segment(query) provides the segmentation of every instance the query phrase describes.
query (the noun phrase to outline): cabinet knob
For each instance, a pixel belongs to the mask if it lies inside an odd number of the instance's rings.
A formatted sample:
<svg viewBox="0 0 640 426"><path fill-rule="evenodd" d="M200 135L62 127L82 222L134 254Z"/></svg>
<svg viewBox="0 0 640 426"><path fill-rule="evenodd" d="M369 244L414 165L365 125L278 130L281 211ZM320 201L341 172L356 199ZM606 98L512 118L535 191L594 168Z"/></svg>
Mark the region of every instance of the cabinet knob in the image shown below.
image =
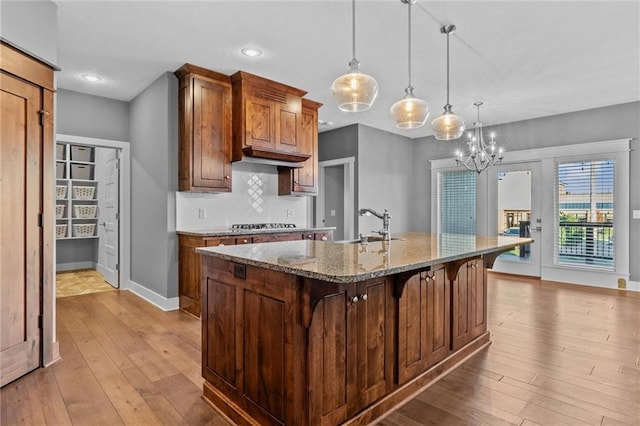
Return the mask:
<svg viewBox="0 0 640 426"><path fill-rule="evenodd" d="M230 179L230 176L227 175L223 178L227 179Z"/></svg>
<svg viewBox="0 0 640 426"><path fill-rule="evenodd" d="M366 301L368 297L367 298L367 294L362 294L360 298L362 299L360 300Z"/></svg>
<svg viewBox="0 0 640 426"><path fill-rule="evenodd" d="M352 303L357 303L359 300L358 296L353 296L351 299Z"/></svg>
<svg viewBox="0 0 640 426"><path fill-rule="evenodd" d="M307 237L305 238L309 239L313 239L313 236L310 234L309 234L305 236Z"/></svg>
<svg viewBox="0 0 640 426"><path fill-rule="evenodd" d="M245 239L244 238L243 243L248 243L248 241L249 240Z"/></svg>
<svg viewBox="0 0 640 426"><path fill-rule="evenodd" d="M217 246L223 246L226 244L223 243L221 243Z"/></svg>
<svg viewBox="0 0 640 426"><path fill-rule="evenodd" d="M326 241L329 239L325 236L324 236L322 237L321 238L322 241Z"/></svg>
<svg viewBox="0 0 640 426"><path fill-rule="evenodd" d="M294 180L294 184L298 184L300 182L298 180Z"/></svg>

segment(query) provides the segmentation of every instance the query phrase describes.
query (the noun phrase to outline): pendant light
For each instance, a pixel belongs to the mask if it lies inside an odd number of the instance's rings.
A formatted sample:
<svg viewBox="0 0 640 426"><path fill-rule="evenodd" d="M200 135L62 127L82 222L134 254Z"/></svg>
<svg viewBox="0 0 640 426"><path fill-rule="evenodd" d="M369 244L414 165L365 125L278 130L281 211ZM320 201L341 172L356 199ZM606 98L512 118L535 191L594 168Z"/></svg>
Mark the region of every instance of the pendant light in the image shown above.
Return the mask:
<svg viewBox="0 0 640 426"><path fill-rule="evenodd" d="M377 96L378 90L378 85L376 80L371 76L360 72L359 67L360 63L356 58L355 25L355 0L352 0L352 51L353 55L352 59L349 63L349 72L337 78L331 86L331 90L339 109L346 112L355 112L366 111L371 107Z"/></svg>
<svg viewBox="0 0 640 426"><path fill-rule="evenodd" d="M411 7L417 0L401 0L401 2L408 5L408 85L405 91L405 96L400 100L393 104L391 108L391 113L397 127L403 129L409 129L422 127L425 124L429 114L429 106L427 102L421 99L415 97L413 91L414 89L411 84Z"/></svg>
<svg viewBox="0 0 640 426"><path fill-rule="evenodd" d="M444 107L444 113L432 121L432 128L434 132L434 135L437 140L453 140L459 138L464 133L465 125L463 118L457 115L452 112L452 106L449 102L449 40L450 36L456 29L456 25L447 25L441 27L440 32L446 34L447 44L447 95L446 104Z"/></svg>

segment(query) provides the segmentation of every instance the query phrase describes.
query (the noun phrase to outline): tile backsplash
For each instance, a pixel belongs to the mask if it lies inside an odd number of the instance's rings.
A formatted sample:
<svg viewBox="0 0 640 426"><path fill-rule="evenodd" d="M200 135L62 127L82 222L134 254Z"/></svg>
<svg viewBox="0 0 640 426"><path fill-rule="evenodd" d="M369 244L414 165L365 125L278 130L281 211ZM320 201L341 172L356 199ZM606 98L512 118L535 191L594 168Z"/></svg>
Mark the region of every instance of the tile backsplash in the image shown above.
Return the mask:
<svg viewBox="0 0 640 426"><path fill-rule="evenodd" d="M311 203L310 197L277 196L278 174L275 166L250 163L234 163L232 167L232 193L202 193L176 192L176 229L182 231L224 228L236 223L265 223L272 222L293 223L300 227L309 226L308 219Z"/></svg>

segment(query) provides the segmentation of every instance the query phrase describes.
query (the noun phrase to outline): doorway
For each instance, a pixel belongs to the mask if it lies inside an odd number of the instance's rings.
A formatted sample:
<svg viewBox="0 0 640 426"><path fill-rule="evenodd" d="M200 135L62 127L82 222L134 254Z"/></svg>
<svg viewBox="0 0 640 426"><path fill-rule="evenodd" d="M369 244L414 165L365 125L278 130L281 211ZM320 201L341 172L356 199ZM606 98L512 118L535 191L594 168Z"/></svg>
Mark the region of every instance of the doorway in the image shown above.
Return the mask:
<svg viewBox="0 0 640 426"><path fill-rule="evenodd" d="M316 206L315 227L335 227L334 237L336 241L353 239L355 226L355 181L355 157L349 157L340 159L324 161L319 162L318 185L318 194L316 198Z"/></svg>
<svg viewBox="0 0 640 426"><path fill-rule="evenodd" d="M489 234L497 235L523 237L532 237L536 242L521 246L503 254L498 257L493 267L494 271L539 277L541 273L540 247L541 227L541 203L540 162L529 162L507 165L501 165L495 166L488 170L488 226Z"/></svg>
<svg viewBox="0 0 640 426"><path fill-rule="evenodd" d="M129 277L129 205L124 202L129 196L129 143L123 142L58 134L56 139L56 266L58 287L56 293L58 297L88 293L128 287Z"/></svg>

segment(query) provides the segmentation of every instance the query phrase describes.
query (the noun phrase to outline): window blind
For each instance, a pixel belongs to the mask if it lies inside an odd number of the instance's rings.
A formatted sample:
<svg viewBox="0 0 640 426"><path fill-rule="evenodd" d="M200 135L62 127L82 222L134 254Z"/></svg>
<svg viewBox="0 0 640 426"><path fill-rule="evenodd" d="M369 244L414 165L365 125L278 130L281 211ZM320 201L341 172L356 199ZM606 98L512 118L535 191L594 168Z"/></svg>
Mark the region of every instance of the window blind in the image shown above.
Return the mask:
<svg viewBox="0 0 640 426"><path fill-rule="evenodd" d="M437 201L438 205L437 230L439 234L445 233L466 234L476 234L476 193L477 173L470 171L446 171L438 173L437 188Z"/></svg>
<svg viewBox="0 0 640 426"><path fill-rule="evenodd" d="M615 265L615 255L614 196L615 186L614 161L609 159L577 162L557 162L556 167L556 181L557 195L555 199L555 210L556 222L554 240L554 253L556 265L577 265L609 270L613 270Z"/></svg>

